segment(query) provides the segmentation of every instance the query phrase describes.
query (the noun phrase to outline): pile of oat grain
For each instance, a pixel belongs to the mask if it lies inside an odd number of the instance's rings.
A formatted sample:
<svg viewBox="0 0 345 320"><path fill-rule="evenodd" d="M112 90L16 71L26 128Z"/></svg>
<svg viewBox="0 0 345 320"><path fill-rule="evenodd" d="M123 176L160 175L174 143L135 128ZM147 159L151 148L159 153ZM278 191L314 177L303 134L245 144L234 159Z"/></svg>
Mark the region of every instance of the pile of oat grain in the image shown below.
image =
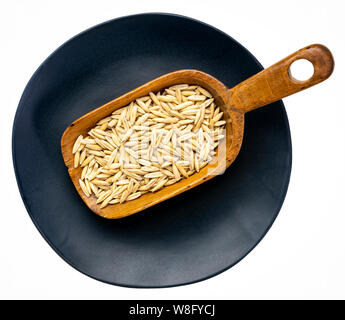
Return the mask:
<svg viewBox="0 0 345 320"><path fill-rule="evenodd" d="M79 136L73 146L74 162L75 169L79 166L83 168L79 182L81 189L88 198L93 194L97 197L97 202L102 208L110 204L121 203L135 199L148 192L154 192L166 186L172 185L183 178L187 178L202 168L212 160L219 142L225 135L225 121L211 94L200 86L184 84L180 84L168 88L156 94L150 92L148 96L141 97L127 106L119 109L97 123L97 126L90 130L86 137Z"/></svg>

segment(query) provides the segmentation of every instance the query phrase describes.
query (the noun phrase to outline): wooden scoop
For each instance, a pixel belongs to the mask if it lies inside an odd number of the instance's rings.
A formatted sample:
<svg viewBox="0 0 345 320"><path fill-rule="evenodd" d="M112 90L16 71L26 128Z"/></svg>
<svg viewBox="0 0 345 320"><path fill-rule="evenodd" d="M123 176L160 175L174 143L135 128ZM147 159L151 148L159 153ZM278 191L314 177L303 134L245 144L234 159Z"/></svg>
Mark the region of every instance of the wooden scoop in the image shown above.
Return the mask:
<svg viewBox="0 0 345 320"><path fill-rule="evenodd" d="M88 113L72 123L65 131L62 137L61 144L62 154L70 176L80 196L90 209L97 214L106 218L122 218L140 211L179 194L200 184L222 173L235 159L239 152L243 137L245 113L274 102L280 99L310 87L328 78L333 71L334 63L331 52L323 45L315 44L306 47L292 54L279 62L244 81L231 89L229 89L222 83L210 75L196 70L180 70L167 74L155 79ZM106 117L116 109L126 106L135 99L146 95L150 92L156 92L167 87L183 83L196 84L208 90L213 96L217 105L223 110L226 123L226 137L219 145L215 163L209 164L196 173L187 178L153 193L149 192L134 200L118 204L109 205L101 210L95 196L86 197L80 187L78 181L81 175L81 167L74 168L74 158L72 152L72 148L76 139L80 135L85 136L90 129L94 127L99 120ZM311 78L305 81L299 81L293 78L290 72L290 64L299 59L307 59L313 64L314 72Z"/></svg>

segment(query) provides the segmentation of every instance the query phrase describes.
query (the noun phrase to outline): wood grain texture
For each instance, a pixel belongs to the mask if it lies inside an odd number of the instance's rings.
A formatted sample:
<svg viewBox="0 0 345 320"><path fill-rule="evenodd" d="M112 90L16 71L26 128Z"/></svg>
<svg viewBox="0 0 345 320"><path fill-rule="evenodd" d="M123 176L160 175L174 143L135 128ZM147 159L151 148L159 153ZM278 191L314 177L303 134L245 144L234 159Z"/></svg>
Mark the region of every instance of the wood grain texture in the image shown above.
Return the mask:
<svg viewBox="0 0 345 320"><path fill-rule="evenodd" d="M61 146L62 154L70 176L79 194L88 207L94 212L102 217L115 219L124 217L141 211L160 202L164 201L198 185L220 174L232 164L239 152L242 144L244 125L244 113L278 100L284 97L305 89L326 79L331 73L334 65L332 55L326 47L319 45L312 45L300 50L269 68L253 76L230 90L222 83L210 75L196 70L180 70L164 75L141 86L111 101L76 120L65 131L61 140ZM226 136L219 145L215 161L189 177L153 193L147 193L134 200L101 208L96 202L96 196L86 197L80 187L78 181L81 174L81 167L74 168L72 150L74 142L80 134L85 136L89 130L95 126L98 121L106 117L117 109L126 106L132 101L147 94L151 91L156 92L164 88L181 83L194 84L202 86L212 94L216 103L224 113L224 117L226 121ZM289 67L292 62L303 57L313 63L315 71L311 79L301 82L292 78L289 72Z"/></svg>
<svg viewBox="0 0 345 320"><path fill-rule="evenodd" d="M332 55L328 48L319 44L315 44L304 48L290 55L277 63L253 76L245 81L239 84L230 90L231 98L230 104L235 107L247 112L266 105L293 94L308 88L327 79L331 74L334 67L334 63ZM293 62L300 59L305 59L311 62L314 68L314 73L311 78L305 81L300 81L293 78L290 71L290 67Z"/></svg>

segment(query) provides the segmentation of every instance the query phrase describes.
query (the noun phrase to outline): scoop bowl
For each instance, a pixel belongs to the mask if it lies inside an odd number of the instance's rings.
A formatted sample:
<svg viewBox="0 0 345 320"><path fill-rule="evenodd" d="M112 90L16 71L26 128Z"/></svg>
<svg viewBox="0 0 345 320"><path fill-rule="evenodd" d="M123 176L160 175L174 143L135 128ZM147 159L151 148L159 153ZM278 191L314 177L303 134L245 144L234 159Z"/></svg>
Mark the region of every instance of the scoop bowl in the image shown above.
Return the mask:
<svg viewBox="0 0 345 320"><path fill-rule="evenodd" d="M331 75L334 67L334 62L331 52L324 45L315 44L306 47L292 54L268 68L256 74L232 88L228 89L224 84L209 74L196 70L179 70L163 75L113 100L77 119L64 131L61 141L61 149L64 161L72 181L77 191L85 203L94 213L105 218L115 219L122 218L141 211L190 189L220 174L234 162L241 148L244 130L245 113L274 102L280 99L303 90L323 81ZM74 143L79 135L85 136L89 130L95 126L98 121L106 117L114 111L127 105L136 99L147 95L151 92L157 92L165 88L182 83L201 86L210 92L214 98L216 104L224 114L226 132L225 137L220 143L213 161L189 177L153 193L147 193L134 200L122 203L118 203L101 208L96 202L97 198L94 196L86 197L79 185L79 180L82 168L74 168L74 157L72 151ZM290 67L293 62L300 59L305 59L311 62L314 68L314 74L307 80L303 81L295 80L290 71Z"/></svg>

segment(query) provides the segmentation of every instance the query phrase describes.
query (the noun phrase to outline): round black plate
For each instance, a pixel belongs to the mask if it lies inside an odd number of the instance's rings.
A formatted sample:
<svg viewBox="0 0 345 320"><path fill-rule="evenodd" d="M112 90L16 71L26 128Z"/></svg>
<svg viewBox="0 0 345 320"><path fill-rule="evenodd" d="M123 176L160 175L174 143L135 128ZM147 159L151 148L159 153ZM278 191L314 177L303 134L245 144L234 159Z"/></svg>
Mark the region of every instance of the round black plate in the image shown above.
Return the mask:
<svg viewBox="0 0 345 320"><path fill-rule="evenodd" d="M160 287L182 285L209 278L231 267L249 253L266 233L279 212L287 190L291 168L291 143L287 116L282 102L246 114L245 134L242 149L234 164L223 175L178 196L130 217L118 220L107 220L97 216L89 210L78 195L69 177L61 155L60 144L61 135L67 126L76 119L95 108L161 75L178 69L191 68L201 70L214 76L230 88L261 70L261 66L247 50L226 34L204 23L185 17L167 14L142 14L116 19L94 27L76 36L57 49L39 68L28 83L20 101L13 127L13 160L18 184L24 203L35 225L54 250L68 263L86 275L111 284L134 287Z"/></svg>

